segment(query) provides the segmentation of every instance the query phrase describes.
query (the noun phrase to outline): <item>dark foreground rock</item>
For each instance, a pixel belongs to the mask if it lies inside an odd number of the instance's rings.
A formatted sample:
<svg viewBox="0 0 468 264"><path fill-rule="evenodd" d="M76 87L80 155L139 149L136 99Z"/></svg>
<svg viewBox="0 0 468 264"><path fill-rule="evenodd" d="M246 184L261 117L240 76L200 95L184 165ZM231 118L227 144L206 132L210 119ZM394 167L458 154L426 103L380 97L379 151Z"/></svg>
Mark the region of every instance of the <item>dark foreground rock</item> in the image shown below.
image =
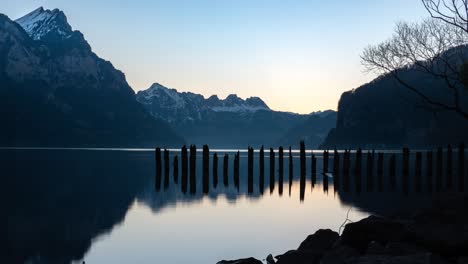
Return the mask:
<svg viewBox="0 0 468 264"><path fill-rule="evenodd" d="M254 258L245 258L247 259L231 260L230 261L224 260L220 261L216 264L262 264L262 262L261 261Z"/></svg>
<svg viewBox="0 0 468 264"><path fill-rule="evenodd" d="M401 263L442 264L447 263L468 264L468 195L457 195L449 197L445 196L435 201L433 207L414 214L389 218L371 216L360 221L346 225L342 235L330 230L320 230L306 238L297 249L289 251L281 255L276 256L277 264L330 264L339 263L356 264L379 263L386 264ZM219 262L223 263L262 263L260 262ZM269 255L268 264L276 263Z"/></svg>

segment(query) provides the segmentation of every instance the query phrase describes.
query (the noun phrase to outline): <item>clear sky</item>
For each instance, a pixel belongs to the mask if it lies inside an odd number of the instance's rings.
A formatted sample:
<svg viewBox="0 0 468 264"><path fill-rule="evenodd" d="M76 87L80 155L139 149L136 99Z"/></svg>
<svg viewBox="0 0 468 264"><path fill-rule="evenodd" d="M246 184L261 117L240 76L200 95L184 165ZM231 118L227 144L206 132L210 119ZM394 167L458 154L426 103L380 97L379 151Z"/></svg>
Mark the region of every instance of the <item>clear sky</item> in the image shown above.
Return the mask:
<svg viewBox="0 0 468 264"><path fill-rule="evenodd" d="M14 20L40 6L50 9L58 8L64 11L73 28L81 31L98 55L112 62L114 66L124 72L130 85L136 91L148 88L152 83L157 82L180 91L190 91L208 96L216 93L221 99L234 92L241 97L260 96L272 109L304 113L326 109L336 109L341 93L365 83L376 77L363 71L359 56L367 45L377 43L391 36L396 21L418 21L427 16L420 0L199 0L86 0L74 1L52 0L23 0L17 1L1 0L0 11Z"/></svg>

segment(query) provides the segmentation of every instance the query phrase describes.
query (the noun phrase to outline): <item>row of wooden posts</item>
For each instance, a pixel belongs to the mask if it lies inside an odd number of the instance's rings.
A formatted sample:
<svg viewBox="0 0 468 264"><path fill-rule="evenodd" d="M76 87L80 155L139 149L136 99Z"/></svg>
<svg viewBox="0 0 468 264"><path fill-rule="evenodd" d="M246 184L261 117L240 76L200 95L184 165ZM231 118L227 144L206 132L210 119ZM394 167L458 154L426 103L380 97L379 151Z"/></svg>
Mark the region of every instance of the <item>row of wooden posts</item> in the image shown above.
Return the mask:
<svg viewBox="0 0 468 264"><path fill-rule="evenodd" d="M359 149L355 151L346 150L340 154L336 149L333 153L333 165L332 169L333 181L336 190L343 186L344 192L349 192L351 187L351 175L354 175L354 183L356 192L362 192L362 169L363 151ZM196 174L196 146L192 145L188 150L185 145L181 151L181 192L195 194L197 187ZM443 184L443 156L444 152L442 148L438 148L435 155L435 173L433 169L434 154L432 150L425 152L426 158L426 181L427 191L441 191ZM366 156L366 191L374 191L374 162L377 155L377 188L379 192L384 191L384 153L377 153L369 151ZM170 173L169 151L156 148L155 153L156 172L155 179L155 187L158 192L163 181L164 189L169 187ZM204 144L202 154L202 189L204 194L209 193L210 183L210 151L208 146ZM402 153L401 180L403 192L408 194L410 186L410 152L409 148L404 148ZM460 144L458 148L458 191L465 191L465 144ZM415 152L414 191L421 192L423 187L422 162L424 152ZM453 150L449 145L446 150L445 182L448 189L453 189L454 180L453 165ZM248 156L247 177L247 193L254 193L254 149L249 147L247 152ZM306 156L305 143L300 142L300 175L301 197L305 188L306 176ZM397 186L396 154L391 154L388 163L389 170L388 179L391 192L395 191ZM283 194L284 162L284 147L278 147L278 187L279 193ZM263 145L259 152L259 192L263 194L265 178L265 152ZM270 168L270 192L274 191L275 187L276 161L275 152L271 147L269 156ZM238 191L240 183L239 171L240 155L239 151L234 154L233 173L233 182ZM324 188L328 189L328 181L330 152L326 149L323 153L323 170ZM212 171L214 188L218 187L218 154L214 152ZM317 179L317 156L312 152L311 159L311 181L314 186ZM223 158L223 186L228 186L229 155L225 154ZM176 154L173 159L173 179L175 183L179 184L179 159ZM290 194L293 178L293 157L291 147L289 147L289 192ZM354 152L354 166L352 166L351 156ZM435 188L433 188L433 179L435 175ZM164 179L163 174L162 159L164 163ZM189 184L191 190L186 190Z"/></svg>

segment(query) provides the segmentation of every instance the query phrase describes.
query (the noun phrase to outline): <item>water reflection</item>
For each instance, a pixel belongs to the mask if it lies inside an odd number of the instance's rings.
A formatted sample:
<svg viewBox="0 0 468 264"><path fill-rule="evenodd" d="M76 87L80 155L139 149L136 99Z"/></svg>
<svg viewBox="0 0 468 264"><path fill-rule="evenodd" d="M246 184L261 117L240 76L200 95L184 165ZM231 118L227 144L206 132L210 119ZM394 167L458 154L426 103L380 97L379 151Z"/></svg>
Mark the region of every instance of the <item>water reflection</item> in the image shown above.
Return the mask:
<svg viewBox="0 0 468 264"><path fill-rule="evenodd" d="M90 249L95 238L107 233L123 221L129 209L136 201L149 207L156 217L164 211L181 206L205 205L206 198L215 206L217 201L226 201L231 204L247 200L253 202L272 200L262 206L271 206L282 199L288 201L289 210L275 217L285 218L302 213L304 218L313 217L300 211L305 209L294 204L310 204L316 207L323 206L320 215L326 220L327 211L340 212L346 208L333 208L334 204L322 197L327 195L341 202L343 206L352 206L368 212L384 215L390 215L405 211L411 211L430 205L433 196L442 191L466 191L466 162L462 153L454 152L451 157L445 151L403 154L398 153L346 152L325 153L308 151L304 153L288 150L280 150L238 152L227 151L209 152L207 161L203 154L192 147L181 152L160 150L160 154L150 151L143 152L66 150L0 150L2 164L2 200L7 216L1 225L2 256L6 256L6 263L68 263L74 260L81 260ZM342 215L334 213L328 217L341 222ZM288 180L284 180L284 171L288 171ZM217 180L222 174L222 183ZM265 209L275 211L274 207ZM243 212L250 212L246 207Z"/></svg>

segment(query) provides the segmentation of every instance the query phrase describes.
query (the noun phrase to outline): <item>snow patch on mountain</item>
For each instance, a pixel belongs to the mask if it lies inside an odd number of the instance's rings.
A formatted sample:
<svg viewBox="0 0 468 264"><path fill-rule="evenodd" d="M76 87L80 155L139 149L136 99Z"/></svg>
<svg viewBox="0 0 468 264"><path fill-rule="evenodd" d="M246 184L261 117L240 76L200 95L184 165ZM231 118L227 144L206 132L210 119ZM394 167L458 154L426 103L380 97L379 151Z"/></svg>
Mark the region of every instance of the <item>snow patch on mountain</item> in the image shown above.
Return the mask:
<svg viewBox="0 0 468 264"><path fill-rule="evenodd" d="M26 15L16 20L15 20L28 34L32 39L36 40L40 40L46 36L51 33L56 33L59 37L63 39L71 37L72 31L71 27L68 23L66 17L63 12L57 9L49 10L44 10L43 6Z"/></svg>

